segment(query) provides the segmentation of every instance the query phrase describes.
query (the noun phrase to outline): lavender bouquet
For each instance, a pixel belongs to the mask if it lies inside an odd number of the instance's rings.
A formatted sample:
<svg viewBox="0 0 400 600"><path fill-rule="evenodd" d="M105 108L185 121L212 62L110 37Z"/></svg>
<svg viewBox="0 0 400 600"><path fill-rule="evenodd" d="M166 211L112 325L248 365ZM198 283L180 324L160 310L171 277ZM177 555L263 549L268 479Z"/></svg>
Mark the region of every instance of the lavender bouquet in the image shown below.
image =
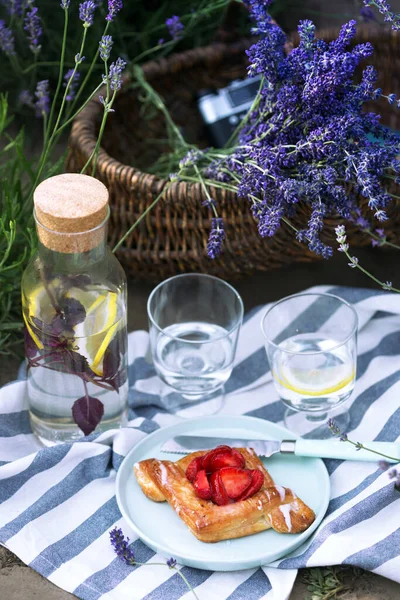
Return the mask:
<svg viewBox="0 0 400 600"><path fill-rule="evenodd" d="M215 188L223 188L247 199L261 237L274 236L283 223L292 228L294 236L316 254L328 259L334 251L322 237L326 217L333 217L356 226L370 235L374 245L390 245L380 224L388 218L387 209L393 199L393 182L400 183L400 136L380 124L379 114L365 110L365 103L388 101L395 111L400 105L400 100L393 94L386 95L377 86L378 75L373 65L366 66L359 77L360 65L373 54L371 43L352 45L357 30L355 20L343 25L337 38L329 44L316 36L315 25L309 20L300 21L298 29L299 45L287 53L285 47L287 40L283 31L271 18L269 12L272 0L243 0L255 24L252 31L260 39L247 51L249 62L248 75L261 75L260 89L251 109L225 148L201 150L186 143L178 129L173 130L182 151L180 163L169 179L201 183L208 207L213 215L208 247L208 255L214 259L221 251L225 235L223 220L219 214L214 192ZM351 268L361 268L356 258L350 254L345 229L343 224L337 231L339 250L347 254ZM382 0L366 1L368 8L375 4L397 28L398 20ZM293 218L305 208L308 212L308 222L301 228L295 227ZM360 212L359 195L367 199L368 211ZM391 283L374 278L384 289L393 289ZM157 97L153 100L159 107L162 101ZM162 197L162 193L148 210Z"/></svg>
<svg viewBox="0 0 400 600"><path fill-rule="evenodd" d="M381 222L386 220L386 209L393 197L385 190L385 178L396 176L400 171L400 138L379 124L379 115L362 110L365 102L383 97L382 90L376 88L377 73L372 65L365 68L360 83L355 83L355 72L361 61L372 55L373 47L368 43L349 48L356 31L356 21L351 21L343 26L337 39L328 44L316 37L314 24L310 20L301 21L298 28L300 44L289 53L285 53L286 36L268 14L269 0L245 0L256 23L254 32L262 37L249 51L249 75L261 74L262 84L254 106L239 131L235 145L221 153L213 150L191 152L181 163L178 178L191 181L196 174L206 187L218 182L248 199L261 236L274 236L283 221L289 225L301 202L310 206L310 215L307 227L295 232L297 239L306 243L311 250L329 259L333 249L320 240L325 216L334 215L352 221L378 238L383 236L380 229L374 232L370 223L360 212L355 194L359 193L367 198L372 217ZM224 235L222 220L218 216L218 209L209 193L209 204L215 215L209 246L209 256L214 257L220 250ZM393 95L385 96L390 103L399 103Z"/></svg>

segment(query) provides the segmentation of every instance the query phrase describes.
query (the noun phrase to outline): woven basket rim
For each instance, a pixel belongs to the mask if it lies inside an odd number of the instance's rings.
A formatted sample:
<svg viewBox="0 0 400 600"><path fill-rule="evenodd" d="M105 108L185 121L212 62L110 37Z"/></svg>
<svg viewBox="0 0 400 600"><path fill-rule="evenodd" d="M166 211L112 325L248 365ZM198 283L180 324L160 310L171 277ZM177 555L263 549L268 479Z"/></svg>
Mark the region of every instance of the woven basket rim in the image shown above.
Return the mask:
<svg viewBox="0 0 400 600"><path fill-rule="evenodd" d="M168 57L148 62L141 66L148 81L160 76L166 75L171 71L175 73L193 66L205 60L211 60L219 61L220 57L213 59L213 55L225 56L232 56L232 52L239 54L245 51L251 44L253 40L249 38L241 38L240 40L232 43L217 42L201 48L192 49L173 54ZM97 163L98 172L113 170L117 176L120 171L124 170L129 181L135 180L148 189L152 189L157 195L169 184L169 193L176 194L178 186L183 194L190 190L201 192L201 183L179 181L173 182L157 175L147 173L131 165L127 165L112 157L100 144ZM71 131L71 140L75 137L79 138L80 149L87 160L93 151L97 141L95 130L96 117L100 116L103 112L103 107L97 98L92 98L85 107L74 120ZM132 80L131 75L123 75L121 93ZM98 90L98 95L106 95L106 86L104 85Z"/></svg>

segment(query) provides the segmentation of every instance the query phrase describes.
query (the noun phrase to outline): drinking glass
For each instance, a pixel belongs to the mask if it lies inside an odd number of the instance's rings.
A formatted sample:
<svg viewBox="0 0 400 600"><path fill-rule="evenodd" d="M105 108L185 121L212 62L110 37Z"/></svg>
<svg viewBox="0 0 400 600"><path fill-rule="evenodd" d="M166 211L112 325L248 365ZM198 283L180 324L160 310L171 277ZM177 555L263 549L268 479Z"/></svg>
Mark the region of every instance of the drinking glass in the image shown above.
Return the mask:
<svg viewBox="0 0 400 600"><path fill-rule="evenodd" d="M213 413L220 409L223 399L223 386L229 378L232 371L240 328L243 317L243 303L237 291L227 283L215 277L203 274L185 274L170 278L157 286L151 294L148 301L149 328L152 357L156 371L162 381L181 395L183 404L194 406L198 402L218 398L218 400L205 405L199 405L199 414ZM165 394L171 393L170 388Z"/></svg>
<svg viewBox="0 0 400 600"><path fill-rule="evenodd" d="M318 437L325 437L328 433L326 422L329 416L334 417L341 429L345 430L349 420L348 412L342 406L352 393L355 384L356 372L357 330L358 320L355 308L339 297L330 294L304 293L284 298L267 310L262 320L262 330L266 340L266 350L275 387L282 401L287 407L284 417L285 425L296 433L305 434L315 429Z"/></svg>

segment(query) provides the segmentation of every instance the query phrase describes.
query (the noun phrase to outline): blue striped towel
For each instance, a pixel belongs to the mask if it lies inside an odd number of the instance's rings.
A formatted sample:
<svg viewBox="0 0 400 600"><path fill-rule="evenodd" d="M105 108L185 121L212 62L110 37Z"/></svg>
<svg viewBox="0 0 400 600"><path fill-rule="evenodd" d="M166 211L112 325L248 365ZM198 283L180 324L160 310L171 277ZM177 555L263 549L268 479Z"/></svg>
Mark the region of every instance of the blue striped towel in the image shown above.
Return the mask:
<svg viewBox="0 0 400 600"><path fill-rule="evenodd" d="M22 560L58 586L85 600L159 600L189 600L194 597L174 570L151 564L165 561L142 543L129 529L119 513L114 493L116 471L127 452L150 432L179 420L179 415L189 416L197 407L183 409L175 415L168 411L172 406L176 411L176 396L163 390L148 359L148 336L146 332L134 332L129 337L130 365L130 427L101 434L93 440L43 449L30 432L25 393L25 381L19 380L0 389L0 542L19 556ZM317 530L305 544L292 555L263 568L227 573L180 567L201 600L285 600L290 594L298 568L334 564L356 565L400 582L400 531L399 527L400 496L386 474L375 464L326 460L332 484L332 496L326 516ZM359 315L360 325L357 386L349 402L352 437L356 439L396 441L400 432L400 299L398 295L371 290L320 286L312 290L335 293L355 305ZM245 414L277 422L282 422L283 407L272 384L260 329L260 320L265 307L248 313L241 333L235 367L227 389L226 414ZM136 559L147 564L136 568L129 567L115 556L109 542L109 531L116 525L131 537ZM328 317L315 310L315 319L322 323Z"/></svg>

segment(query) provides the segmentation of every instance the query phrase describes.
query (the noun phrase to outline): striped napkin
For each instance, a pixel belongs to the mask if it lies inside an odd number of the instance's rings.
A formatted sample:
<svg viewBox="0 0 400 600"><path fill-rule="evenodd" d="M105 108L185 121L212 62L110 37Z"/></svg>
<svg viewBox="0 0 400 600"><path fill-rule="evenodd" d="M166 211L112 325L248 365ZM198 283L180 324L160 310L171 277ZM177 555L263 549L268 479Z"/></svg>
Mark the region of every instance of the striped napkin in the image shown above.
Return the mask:
<svg viewBox="0 0 400 600"><path fill-rule="evenodd" d="M119 513L114 493L116 471L127 452L150 432L198 412L199 407L179 408L176 395L161 385L148 358L148 334L142 331L129 334L130 427L105 433L86 441L42 449L30 431L27 409L25 380L21 379L0 389L0 542L20 557L26 563L58 586L85 600L163 600L194 599L178 573L166 567L152 564L166 561L138 540ZM290 556L262 568L226 573L178 567L195 590L200 600L285 600L290 594L298 568L334 564L356 565L400 582L400 531L399 527L400 496L389 479L375 464L326 460L332 484L332 496L326 516L312 537ZM359 315L360 325L357 386L349 402L351 422L349 430L353 439L396 441L400 432L400 299L398 295L371 290L319 286L311 290L337 294L355 305ZM227 386L226 414L245 414L281 423L283 415L283 407L272 384L259 324L265 307L247 314L240 336L236 365ZM137 561L147 565L134 568L128 566L115 556L109 542L109 531L116 525L130 536ZM315 319L322 323L327 316L319 313L315 307Z"/></svg>

